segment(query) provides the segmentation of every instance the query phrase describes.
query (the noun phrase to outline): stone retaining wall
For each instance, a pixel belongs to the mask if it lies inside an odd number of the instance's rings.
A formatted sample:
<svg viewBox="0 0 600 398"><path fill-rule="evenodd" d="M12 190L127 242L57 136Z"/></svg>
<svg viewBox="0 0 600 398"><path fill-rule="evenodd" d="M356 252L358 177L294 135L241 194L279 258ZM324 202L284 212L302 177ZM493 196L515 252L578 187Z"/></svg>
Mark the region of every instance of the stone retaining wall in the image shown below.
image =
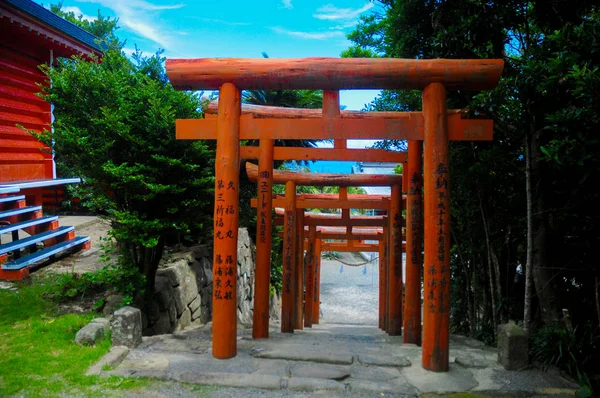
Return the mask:
<svg viewBox="0 0 600 398"><path fill-rule="evenodd" d="M143 334L148 335L169 333L193 325L198 325L209 322L212 316L211 311L212 279L212 266L211 253L206 245L193 247L183 252L166 253L158 268L155 285L155 295L151 310L143 315Z"/></svg>
<svg viewBox="0 0 600 398"><path fill-rule="evenodd" d="M144 335L151 335L171 333L185 328L192 325L201 325L210 322L212 318L212 292L213 286L212 263L212 248L207 245L199 245L180 252L166 253L157 272L155 287L155 296L150 310L142 316ZM256 250L246 228L240 228L238 232L238 280L237 284L238 298L238 322L247 325L252 325L254 298L255 254ZM272 319L279 319L280 306L278 297L273 296L271 306Z"/></svg>

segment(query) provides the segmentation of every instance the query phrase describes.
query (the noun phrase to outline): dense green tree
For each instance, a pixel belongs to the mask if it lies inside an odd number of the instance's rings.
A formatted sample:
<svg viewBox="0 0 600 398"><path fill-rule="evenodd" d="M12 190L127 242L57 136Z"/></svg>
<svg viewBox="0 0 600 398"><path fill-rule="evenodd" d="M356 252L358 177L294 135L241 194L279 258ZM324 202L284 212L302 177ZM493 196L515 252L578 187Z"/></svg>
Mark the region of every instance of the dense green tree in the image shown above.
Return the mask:
<svg viewBox="0 0 600 398"><path fill-rule="evenodd" d="M362 18L356 30L348 35L354 46L343 55L412 58L502 58L505 62L504 74L497 89L480 93L448 92L449 107L471 109L471 116L495 119L495 137L493 142L452 143L450 151L452 190L452 270L453 284L452 323L455 330L493 338L495 325L508 319L523 319L525 271L531 271L534 286L532 311L535 322L562 327L561 309L567 308L576 324L600 323L599 270L597 264L600 212L597 205L598 195L600 142L595 134L599 127L600 25L597 1L568 2L560 0L518 1L443 0L432 2L417 2L405 0L379 0L374 14ZM420 92L384 92L369 106L368 110L420 110ZM404 142L384 142L383 147L402 147Z"/></svg>
<svg viewBox="0 0 600 398"><path fill-rule="evenodd" d="M118 18L105 17L101 15L100 11L98 9L97 18L91 21L83 17L83 15L75 15L74 11L66 12L62 9L64 3L60 2L60 3L50 5L50 10L54 13L66 20L80 27L95 36L103 49L121 49L125 43L124 41L120 41L116 35L116 31L118 30Z"/></svg>
<svg viewBox="0 0 600 398"><path fill-rule="evenodd" d="M84 204L94 211L104 215L112 222L111 234L119 244L120 266L136 268L146 281L146 293L151 294L154 287L155 274L166 244L196 240L203 235L209 235L212 206L211 194L214 182L214 150L202 141L187 142L175 140L175 118L201 118L201 102L198 95L174 90L168 81L163 66L164 60L159 53L151 57L145 57L138 51L131 59L120 50L121 44L114 34L118 21L100 16L93 22L60 11L60 5L51 7L58 14L102 37L106 45L102 59L85 60L81 58L59 59L54 66L42 66L42 70L52 82L51 86L43 88L42 96L54 105L53 131L43 133L38 137L54 149L58 167L65 173L81 177L83 181Z"/></svg>
<svg viewBox="0 0 600 398"><path fill-rule="evenodd" d="M90 62L80 59L59 60L59 66L42 68L54 84L44 90L44 98L53 103L55 117L52 134L44 134L41 138L54 148L57 161L82 178L89 193L87 204L91 209L106 215L112 222L112 234L120 244L122 258L125 263L134 265L146 278L150 291L153 287L155 273L167 241L175 242L210 225L211 203L209 192L213 189L213 152L201 141L187 142L175 140L175 118L199 118L200 101L197 96L174 90L168 82L150 76L161 74L150 69L161 67L161 63L137 57L132 61L118 50L107 50L101 62Z"/></svg>

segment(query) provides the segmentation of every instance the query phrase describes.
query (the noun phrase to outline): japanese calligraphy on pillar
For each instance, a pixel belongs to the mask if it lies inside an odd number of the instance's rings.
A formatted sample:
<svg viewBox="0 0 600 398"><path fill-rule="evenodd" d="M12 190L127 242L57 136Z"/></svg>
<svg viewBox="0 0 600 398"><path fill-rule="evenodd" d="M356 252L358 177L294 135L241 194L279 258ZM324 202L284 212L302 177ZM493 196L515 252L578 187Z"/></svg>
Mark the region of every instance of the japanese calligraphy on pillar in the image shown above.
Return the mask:
<svg viewBox="0 0 600 398"><path fill-rule="evenodd" d="M235 240L237 232L229 227L234 224L235 215L235 206L228 203L228 196L237 194L234 183L231 181L218 180L216 186L215 227L214 225L215 237L215 265L213 268L213 275L215 283L213 295L216 300L234 300L236 287L235 272L234 267L238 266L236 265L232 253L223 252L224 245L218 245L219 241L228 241Z"/></svg>
<svg viewBox="0 0 600 398"><path fill-rule="evenodd" d="M449 280L450 274L449 265L449 260L447 256L449 245L449 206L448 183L448 171L445 163L439 163L435 170L435 181L436 225L435 234L437 245L436 255L432 260L437 264L429 264L426 270L429 274L429 279L427 289L427 298L429 301L428 309L430 313L447 313L449 310Z"/></svg>
<svg viewBox="0 0 600 398"><path fill-rule="evenodd" d="M315 298L318 296L319 280L320 257L321 253L317 251L317 246L315 243L314 254L314 264L313 269L314 273L313 282L314 291L313 296Z"/></svg>
<svg viewBox="0 0 600 398"><path fill-rule="evenodd" d="M294 244L294 240L290 238L294 236L295 222L294 224L295 211L286 211L285 220L285 232L289 238L285 240L284 255L284 263L283 265L285 270L284 274L283 287L285 293L292 293L292 285L293 259L294 252L293 248Z"/></svg>
<svg viewBox="0 0 600 398"><path fill-rule="evenodd" d="M393 249L395 254L393 268L395 278L402 278L402 222L403 220L401 206L398 212L393 213L393 226L394 232Z"/></svg>
<svg viewBox="0 0 600 398"><path fill-rule="evenodd" d="M315 252L315 236L311 233L308 240L307 257L308 263L306 269L306 291L311 291L311 296L315 294L314 286L315 286L314 280L315 270L316 257ZM311 306L312 309L312 303Z"/></svg>
<svg viewBox="0 0 600 398"><path fill-rule="evenodd" d="M266 171L262 171L259 175L259 200L260 216L258 221L259 235L259 241L265 244L270 237L267 237L267 212L271 212L271 207L268 201L269 189L270 191L269 182L270 172Z"/></svg>
<svg viewBox="0 0 600 398"><path fill-rule="evenodd" d="M411 202L411 234L413 244L411 250L411 263L417 265L421 265L421 254L422 248L421 241L422 217L421 202L420 198L421 192L421 176L415 171L412 176L408 198Z"/></svg>

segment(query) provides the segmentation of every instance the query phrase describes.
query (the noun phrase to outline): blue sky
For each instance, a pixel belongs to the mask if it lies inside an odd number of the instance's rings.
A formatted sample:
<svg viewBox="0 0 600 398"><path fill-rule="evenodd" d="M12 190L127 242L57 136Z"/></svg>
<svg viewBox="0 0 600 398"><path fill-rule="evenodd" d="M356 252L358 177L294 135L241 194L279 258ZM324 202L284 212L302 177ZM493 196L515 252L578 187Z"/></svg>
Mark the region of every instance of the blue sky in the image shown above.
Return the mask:
<svg viewBox="0 0 600 398"><path fill-rule="evenodd" d="M261 57L262 51L275 58L322 56L327 57L338 57L350 44L346 37L356 24L360 15L367 15L376 10L377 5L365 0L263 0L259 1L233 0L226 1L209 0L63 0L63 10L72 11L87 18L95 18L99 9L103 16L119 17L120 28L118 32L119 37L127 40L126 51L132 51L136 46L144 52L153 53L160 48L165 49L165 55L170 58L209 57ZM355 90L341 92L341 103L348 109L360 110L376 96L377 90ZM348 146L363 147L371 142L356 142Z"/></svg>

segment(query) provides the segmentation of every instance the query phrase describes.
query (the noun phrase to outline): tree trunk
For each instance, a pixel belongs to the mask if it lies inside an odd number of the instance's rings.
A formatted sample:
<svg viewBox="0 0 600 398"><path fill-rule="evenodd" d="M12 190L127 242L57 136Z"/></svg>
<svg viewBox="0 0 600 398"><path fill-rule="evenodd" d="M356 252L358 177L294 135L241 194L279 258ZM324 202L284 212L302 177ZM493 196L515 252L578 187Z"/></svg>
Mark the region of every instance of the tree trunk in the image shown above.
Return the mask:
<svg viewBox="0 0 600 398"><path fill-rule="evenodd" d="M551 216L546 205L545 196L552 194L551 187L547 182L549 173L542 158L540 137L543 131L539 130L534 133L531 142L530 152L531 156L531 169L532 207L535 206L532 219L533 233L532 273L541 312L541 319L544 324L558 326L560 325L561 315L556 274L552 269L557 267L553 263L558 256L552 256L556 246L551 241L551 229L549 223Z"/></svg>
<svg viewBox="0 0 600 398"><path fill-rule="evenodd" d="M595 280L595 298L598 321L598 324L600 328L600 281L598 277L596 275Z"/></svg>
<svg viewBox="0 0 600 398"><path fill-rule="evenodd" d="M469 266L464 260L462 249L458 240L457 239L457 235L451 227L451 234L455 242L459 259L463 272L465 276L465 291L467 302L469 325L469 334L472 338L475 335L476 329L475 313L474 306L471 289L471 280Z"/></svg>
<svg viewBox="0 0 600 398"><path fill-rule="evenodd" d="M488 275L490 287L490 294L492 309L493 331L494 339L496 335L497 320L496 305L496 292L494 280L495 280L495 274L492 269L492 254L488 230L481 195L479 195L480 210L482 218L486 242L487 250Z"/></svg>
<svg viewBox="0 0 600 398"><path fill-rule="evenodd" d="M531 152L530 148L531 144L530 135L528 132L525 138L525 156L526 188L527 224L526 260L525 273L524 315L523 323L525 332L529 332L531 320L531 306L532 294L533 274L532 270L533 266L533 225L532 221L533 217L532 212L532 198L531 175Z"/></svg>
<svg viewBox="0 0 600 398"><path fill-rule="evenodd" d="M480 275L481 285L480 283L481 289L482 298L481 317L481 325L484 325L488 323L490 318L490 313L489 308L490 310L489 289L485 288L486 284L485 273L482 274L484 275ZM481 258L479 258L481 264L483 262Z"/></svg>
<svg viewBox="0 0 600 398"><path fill-rule="evenodd" d="M466 292L468 307L468 313L470 329L469 333L471 337L475 336L477 326L477 322L474 302L472 288L471 284L473 279L470 274L470 270L466 268L465 272L466 280Z"/></svg>
<svg viewBox="0 0 600 398"><path fill-rule="evenodd" d="M155 283L158 266L162 257L165 244L165 239L161 237L158 242L156 246L151 248L145 248L145 251L147 251L147 263L145 276L147 281L147 289L152 292L154 292Z"/></svg>
<svg viewBox="0 0 600 398"><path fill-rule="evenodd" d="M508 319L504 319L507 317L506 307L503 303L505 295L502 288L500 265L499 260L495 252L490 250L493 268L496 280L496 288L497 298L500 302L498 303L499 307L497 310L498 321L501 322L506 323Z"/></svg>

